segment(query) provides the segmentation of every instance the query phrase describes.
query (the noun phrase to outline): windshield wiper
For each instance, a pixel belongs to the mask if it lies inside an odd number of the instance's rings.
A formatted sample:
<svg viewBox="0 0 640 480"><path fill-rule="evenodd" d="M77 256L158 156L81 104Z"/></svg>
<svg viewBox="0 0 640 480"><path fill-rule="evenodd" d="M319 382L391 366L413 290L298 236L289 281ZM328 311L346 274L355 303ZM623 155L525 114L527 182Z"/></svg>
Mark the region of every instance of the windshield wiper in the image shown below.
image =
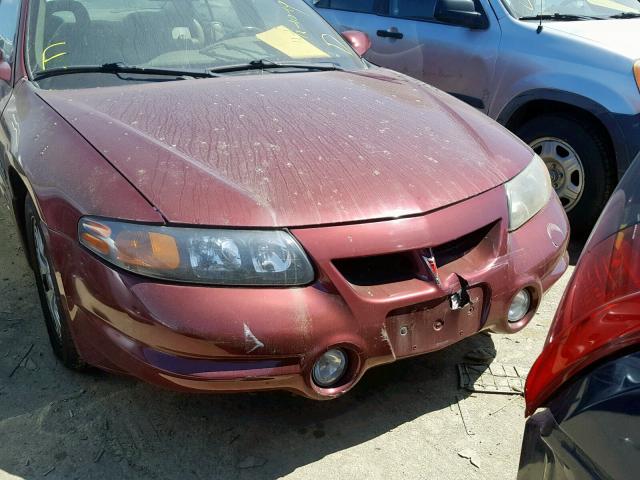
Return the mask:
<svg viewBox="0 0 640 480"><path fill-rule="evenodd" d="M128 65L121 63L107 63L102 65L76 66L58 68L42 71L35 73L33 79L36 81L51 77L70 74L93 73L124 74L135 74L157 76L172 76L178 78L211 78L219 76L207 70L199 70L194 71L188 70L178 70L165 68L143 67Z"/></svg>
<svg viewBox="0 0 640 480"><path fill-rule="evenodd" d="M630 12L623 12L618 14L608 16L608 17L605 18L612 19L625 19L640 18L640 13Z"/></svg>
<svg viewBox="0 0 640 480"><path fill-rule="evenodd" d="M342 71L343 69L337 65L332 63L279 63L264 59L254 60L245 64L230 65L211 68L207 71L217 73L228 73L254 70L277 69L302 69L320 71Z"/></svg>
<svg viewBox="0 0 640 480"><path fill-rule="evenodd" d="M592 20L600 20L603 18L598 17L578 15L557 13L552 14L545 14L533 16L529 16L519 17L519 20L540 20L563 21L569 21Z"/></svg>

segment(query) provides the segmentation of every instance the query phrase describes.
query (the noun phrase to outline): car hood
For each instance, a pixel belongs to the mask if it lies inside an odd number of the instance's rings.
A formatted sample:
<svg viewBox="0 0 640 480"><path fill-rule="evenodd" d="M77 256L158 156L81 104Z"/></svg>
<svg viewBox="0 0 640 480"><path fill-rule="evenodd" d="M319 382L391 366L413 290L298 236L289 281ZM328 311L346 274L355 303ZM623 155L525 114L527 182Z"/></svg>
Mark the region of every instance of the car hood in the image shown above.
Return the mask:
<svg viewBox="0 0 640 480"><path fill-rule="evenodd" d="M571 34L597 44L613 52L633 60L640 58L640 18L636 19L619 19L590 21L556 22L545 24L545 28Z"/></svg>
<svg viewBox="0 0 640 480"><path fill-rule="evenodd" d="M326 72L249 75L74 90L38 90L39 95L73 126L159 210L170 223L221 226L287 227L356 222L421 214L469 198L504 183L523 169L533 156L529 149L495 122L437 90L403 76L383 70L373 69L361 73Z"/></svg>

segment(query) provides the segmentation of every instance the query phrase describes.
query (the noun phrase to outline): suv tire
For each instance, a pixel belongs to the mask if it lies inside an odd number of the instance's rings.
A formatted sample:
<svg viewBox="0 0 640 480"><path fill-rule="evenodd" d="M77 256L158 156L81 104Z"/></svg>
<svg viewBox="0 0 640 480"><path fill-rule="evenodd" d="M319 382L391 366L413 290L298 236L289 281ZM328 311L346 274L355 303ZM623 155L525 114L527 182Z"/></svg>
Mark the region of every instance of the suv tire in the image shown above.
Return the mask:
<svg viewBox="0 0 640 480"><path fill-rule="evenodd" d="M616 177L606 139L600 129L589 120L567 113L546 114L535 117L524 123L515 133L541 156L549 168L552 180L566 210L574 233L580 235L586 235L596 222L615 186ZM570 159L577 156L577 164Z"/></svg>

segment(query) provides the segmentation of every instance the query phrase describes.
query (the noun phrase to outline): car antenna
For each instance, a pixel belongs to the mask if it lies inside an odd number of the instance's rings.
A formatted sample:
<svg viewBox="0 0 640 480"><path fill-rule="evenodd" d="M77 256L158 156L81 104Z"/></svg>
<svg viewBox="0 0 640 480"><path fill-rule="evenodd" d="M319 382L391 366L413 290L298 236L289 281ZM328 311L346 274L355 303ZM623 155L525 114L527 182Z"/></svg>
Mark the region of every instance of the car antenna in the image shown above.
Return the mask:
<svg viewBox="0 0 640 480"><path fill-rule="evenodd" d="M542 16L543 14L543 0L540 0L540 5L539 20L539 24L537 28L536 33L539 34L542 32L543 28Z"/></svg>

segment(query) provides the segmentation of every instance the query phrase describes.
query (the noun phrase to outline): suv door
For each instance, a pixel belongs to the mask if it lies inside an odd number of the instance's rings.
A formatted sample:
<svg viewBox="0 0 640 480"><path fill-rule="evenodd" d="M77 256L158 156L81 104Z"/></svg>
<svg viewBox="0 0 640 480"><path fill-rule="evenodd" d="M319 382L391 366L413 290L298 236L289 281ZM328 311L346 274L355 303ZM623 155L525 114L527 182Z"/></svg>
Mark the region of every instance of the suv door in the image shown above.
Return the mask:
<svg viewBox="0 0 640 480"><path fill-rule="evenodd" d="M478 109L485 111L489 104L491 87L497 58L501 35L500 26L494 15L490 19L486 12L493 12L488 4L485 10L479 0L475 0L475 10L484 17L486 25L480 28L471 28L448 21L444 22L436 19L443 0L388 0L387 30L393 30L402 34L404 38L398 39L388 38L383 41L384 45L372 60L430 84L460 98Z"/></svg>
<svg viewBox="0 0 640 480"><path fill-rule="evenodd" d="M385 16L387 9L387 0L305 0L310 4L340 33L349 30L358 30L368 34L372 42L372 47L366 58L371 61L372 58L376 58L375 52L385 48L384 37L375 36L377 31L386 28L387 20Z"/></svg>
<svg viewBox="0 0 640 480"><path fill-rule="evenodd" d="M492 96L491 90L501 37L500 26L487 0L475 0L475 9L485 21L483 27L472 28L459 24L452 20L438 20L438 11L442 9L444 0L384 0L380 1L336 0L321 0L314 5L322 15L339 31L354 29L366 32L372 38L372 47L365 57L372 63L404 73L437 87L463 100L486 113ZM348 3L362 5L370 3L377 7L368 14L338 11L335 5Z"/></svg>

